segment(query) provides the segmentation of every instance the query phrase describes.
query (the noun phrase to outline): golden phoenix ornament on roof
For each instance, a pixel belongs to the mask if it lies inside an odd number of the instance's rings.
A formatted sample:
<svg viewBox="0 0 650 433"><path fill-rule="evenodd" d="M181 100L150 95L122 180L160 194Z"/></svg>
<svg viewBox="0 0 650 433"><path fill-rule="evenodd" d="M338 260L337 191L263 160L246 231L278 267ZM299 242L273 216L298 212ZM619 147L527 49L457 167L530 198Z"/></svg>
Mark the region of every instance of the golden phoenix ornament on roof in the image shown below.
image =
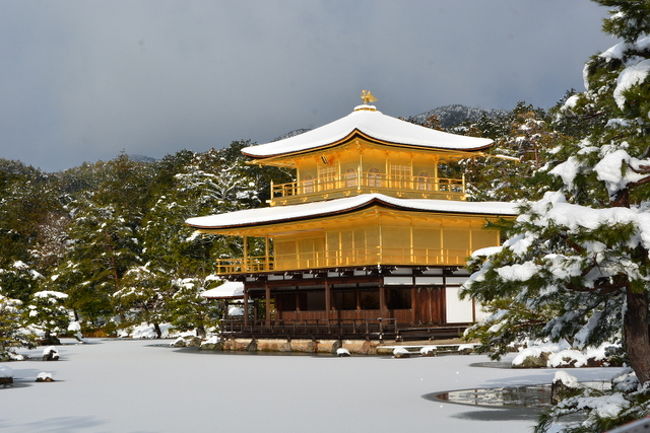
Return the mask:
<svg viewBox="0 0 650 433"><path fill-rule="evenodd" d="M361 93L361 100L362 100L364 104L368 105L369 104L377 101L377 98L373 95L371 91L367 90L362 90Z"/></svg>

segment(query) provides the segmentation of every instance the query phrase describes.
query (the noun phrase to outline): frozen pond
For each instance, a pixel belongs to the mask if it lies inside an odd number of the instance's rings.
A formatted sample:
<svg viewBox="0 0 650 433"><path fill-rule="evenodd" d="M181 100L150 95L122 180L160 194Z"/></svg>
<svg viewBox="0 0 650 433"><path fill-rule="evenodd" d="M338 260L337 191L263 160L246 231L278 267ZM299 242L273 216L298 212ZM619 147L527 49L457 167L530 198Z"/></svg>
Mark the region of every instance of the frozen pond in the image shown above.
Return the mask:
<svg viewBox="0 0 650 433"><path fill-rule="evenodd" d="M93 340L88 345L66 345L59 348L63 360L56 362L33 361L0 363L12 367L18 380L14 388L0 389L0 432L117 432L140 433L189 432L399 432L496 432L500 433L528 431L535 421L529 412L464 406L435 401L427 397L432 393L460 389L549 383L556 369L517 370L471 366L472 363L489 361L485 356L446 356L434 358L395 359L371 357L276 356L202 353L159 346L161 341L134 341ZM581 380L596 380L613 376L620 368L570 370ZM57 383L32 383L40 371L51 371ZM29 352L39 357L40 350Z"/></svg>

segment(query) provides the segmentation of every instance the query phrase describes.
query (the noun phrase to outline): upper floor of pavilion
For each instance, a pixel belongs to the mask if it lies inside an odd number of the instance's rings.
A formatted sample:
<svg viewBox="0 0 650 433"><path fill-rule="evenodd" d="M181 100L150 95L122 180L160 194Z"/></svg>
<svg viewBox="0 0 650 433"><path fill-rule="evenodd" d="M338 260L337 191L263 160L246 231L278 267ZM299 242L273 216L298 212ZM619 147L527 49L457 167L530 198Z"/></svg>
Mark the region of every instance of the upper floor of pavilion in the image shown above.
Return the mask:
<svg viewBox="0 0 650 433"><path fill-rule="evenodd" d="M370 193L378 193L399 198L464 200L466 196L466 185L464 175L458 166L459 160L483 155L482 151L493 145L492 139L456 135L421 126L383 114L373 105L368 104L375 99L368 93L362 93L363 104L358 106L348 115L323 126L295 136L264 144L244 148L242 152L251 158L254 164L282 167L295 170L294 182L271 185L271 206L295 204L326 200Z"/></svg>

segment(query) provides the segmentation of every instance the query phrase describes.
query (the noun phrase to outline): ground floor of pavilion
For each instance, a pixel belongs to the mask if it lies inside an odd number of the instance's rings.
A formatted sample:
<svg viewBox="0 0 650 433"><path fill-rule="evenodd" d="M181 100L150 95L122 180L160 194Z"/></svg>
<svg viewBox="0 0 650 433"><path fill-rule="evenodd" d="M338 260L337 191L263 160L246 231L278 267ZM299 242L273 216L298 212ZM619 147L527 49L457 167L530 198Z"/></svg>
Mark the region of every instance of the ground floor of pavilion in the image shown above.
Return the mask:
<svg viewBox="0 0 650 433"><path fill-rule="evenodd" d="M346 268L243 275L237 276L244 284L244 317L225 319L222 324L222 333L235 337L284 338L362 338L371 339L456 337L460 335L468 325L480 319L485 314L481 308L470 300L459 300L460 285L469 277L466 270L455 267L403 267L382 265L374 267Z"/></svg>

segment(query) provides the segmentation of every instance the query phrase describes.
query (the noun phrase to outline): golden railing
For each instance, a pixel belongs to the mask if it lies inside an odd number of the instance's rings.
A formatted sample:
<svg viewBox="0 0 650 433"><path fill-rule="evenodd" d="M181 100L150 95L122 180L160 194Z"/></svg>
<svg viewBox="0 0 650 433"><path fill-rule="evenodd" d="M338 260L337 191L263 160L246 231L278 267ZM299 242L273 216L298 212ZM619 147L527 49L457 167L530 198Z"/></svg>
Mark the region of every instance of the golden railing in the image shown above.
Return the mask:
<svg viewBox="0 0 650 433"><path fill-rule="evenodd" d="M273 257L255 256L217 259L216 268L217 274L255 273L262 272L356 266L362 266L382 264L395 265L432 265L465 265L467 258L472 254L470 250L460 249L410 248L382 248L378 247L374 249L349 249L344 252L337 250L328 252L322 251L315 251L298 254L277 254Z"/></svg>
<svg viewBox="0 0 650 433"><path fill-rule="evenodd" d="M389 175L382 173L356 171L338 176L321 177L280 184L271 184L271 198L286 198L338 191L356 191L360 192L379 191L385 191L390 193L399 192L407 192L426 195L430 194L434 195L438 194L464 197L466 188L464 176L460 179L423 176Z"/></svg>

